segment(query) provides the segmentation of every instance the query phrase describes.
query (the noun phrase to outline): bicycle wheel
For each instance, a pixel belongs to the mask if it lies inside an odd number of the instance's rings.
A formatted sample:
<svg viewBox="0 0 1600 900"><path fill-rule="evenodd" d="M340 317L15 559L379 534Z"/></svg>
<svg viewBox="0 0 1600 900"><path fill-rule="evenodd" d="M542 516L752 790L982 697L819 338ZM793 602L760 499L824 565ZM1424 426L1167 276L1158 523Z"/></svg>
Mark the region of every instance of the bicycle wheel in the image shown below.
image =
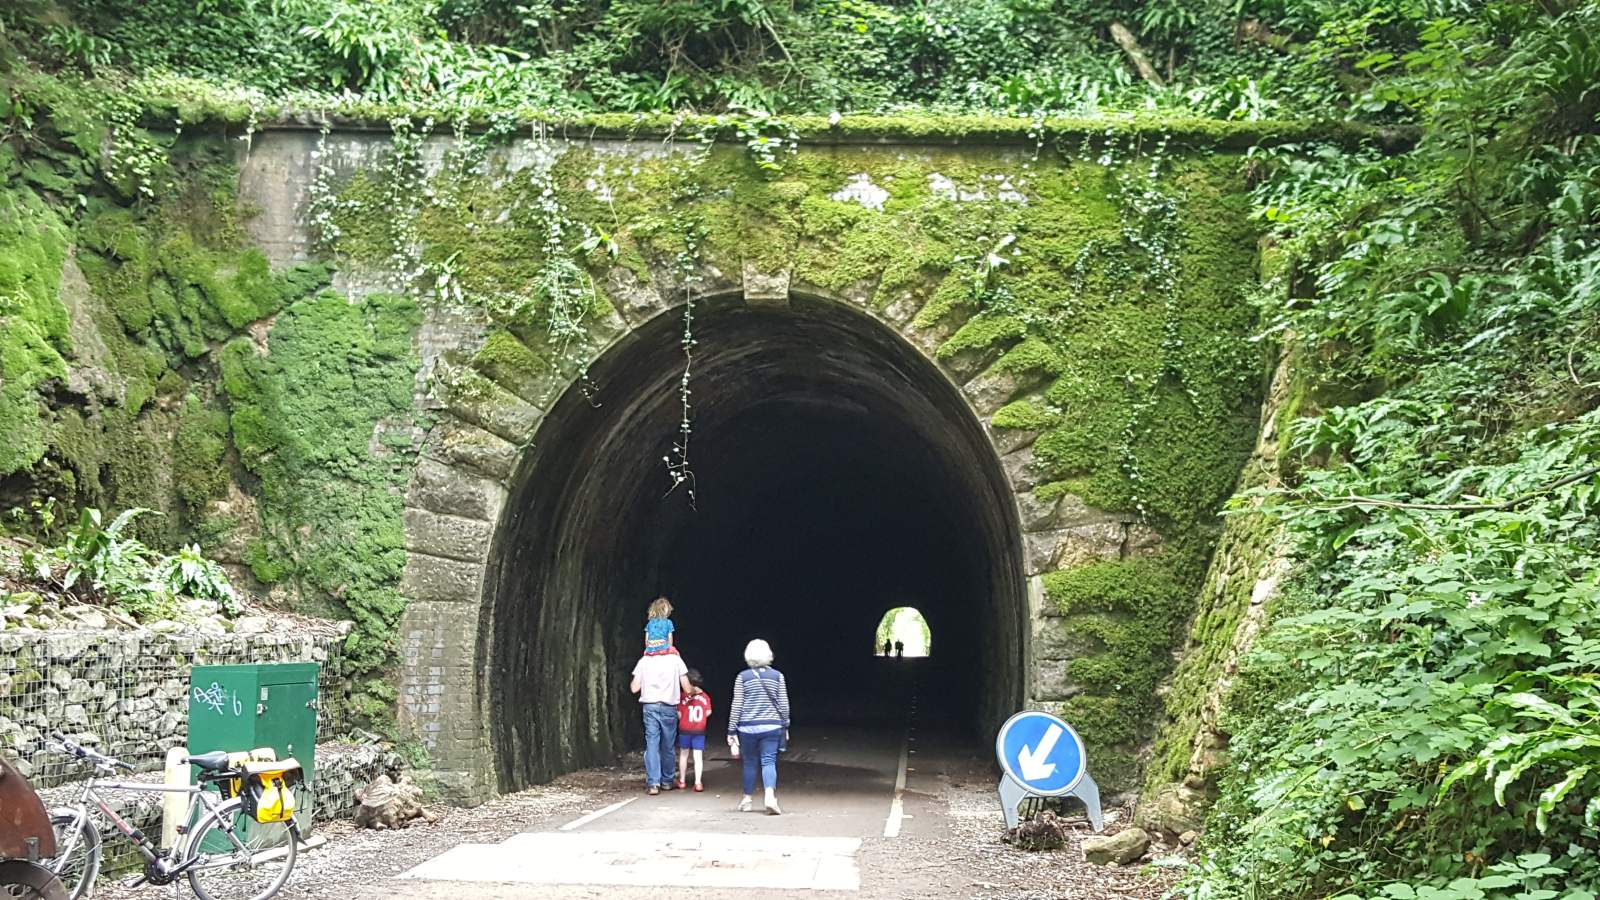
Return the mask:
<svg viewBox="0 0 1600 900"><path fill-rule="evenodd" d="M18 859L0 860L0 896L9 900L66 900L68 894L57 877L45 866Z"/></svg>
<svg viewBox="0 0 1600 900"><path fill-rule="evenodd" d="M191 835L185 857L191 887L200 900L266 900L276 894L288 880L296 860L299 841L298 829L291 823L260 824L243 812L240 802L236 799L224 804L201 821Z"/></svg>
<svg viewBox="0 0 1600 900"><path fill-rule="evenodd" d="M80 820L76 814L63 812L51 815L51 822L55 833L57 856L43 862L57 877L69 895L69 900L80 900L89 892L98 874L101 863L101 837L95 825L85 817Z"/></svg>

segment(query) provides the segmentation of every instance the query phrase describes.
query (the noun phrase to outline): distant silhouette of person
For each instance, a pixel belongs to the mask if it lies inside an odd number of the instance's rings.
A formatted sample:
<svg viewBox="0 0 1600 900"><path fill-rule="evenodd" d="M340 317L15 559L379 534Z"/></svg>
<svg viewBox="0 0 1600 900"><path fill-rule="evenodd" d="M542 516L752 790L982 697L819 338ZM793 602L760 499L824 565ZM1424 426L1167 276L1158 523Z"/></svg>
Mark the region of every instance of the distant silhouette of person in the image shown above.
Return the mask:
<svg viewBox="0 0 1600 900"><path fill-rule="evenodd" d="M894 642L895 657L899 658L903 658L904 654L904 642L898 640Z"/></svg>
<svg viewBox="0 0 1600 900"><path fill-rule="evenodd" d="M886 640L883 646L882 653L883 656L887 657L891 655L891 649L892 645L890 641Z"/></svg>

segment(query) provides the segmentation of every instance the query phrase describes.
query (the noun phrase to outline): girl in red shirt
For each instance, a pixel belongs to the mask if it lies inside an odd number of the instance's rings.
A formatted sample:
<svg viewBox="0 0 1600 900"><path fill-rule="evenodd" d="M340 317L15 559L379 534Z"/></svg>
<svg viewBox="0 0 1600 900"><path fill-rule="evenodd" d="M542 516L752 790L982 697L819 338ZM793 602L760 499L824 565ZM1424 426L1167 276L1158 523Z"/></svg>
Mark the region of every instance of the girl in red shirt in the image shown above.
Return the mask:
<svg viewBox="0 0 1600 900"><path fill-rule="evenodd" d="M677 788L684 789L689 752L693 750L694 773L695 777L693 789L697 792L703 792L702 774L706 732L712 710L711 698L703 689L703 679L698 670L690 668L686 674L691 690L682 696L678 708L678 743L679 751Z"/></svg>

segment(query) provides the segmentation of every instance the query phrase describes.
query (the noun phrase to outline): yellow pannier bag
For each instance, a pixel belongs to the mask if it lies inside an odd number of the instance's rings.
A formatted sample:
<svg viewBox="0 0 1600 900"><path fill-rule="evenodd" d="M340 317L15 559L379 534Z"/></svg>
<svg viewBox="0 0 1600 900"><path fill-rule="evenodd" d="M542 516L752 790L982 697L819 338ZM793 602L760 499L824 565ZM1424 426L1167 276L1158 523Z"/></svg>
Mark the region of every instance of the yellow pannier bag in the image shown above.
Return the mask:
<svg viewBox="0 0 1600 900"><path fill-rule="evenodd" d="M294 758L277 761L247 762L243 767L246 777L246 788L242 796L244 811L259 823L285 822L291 820L295 811L295 797L292 788L301 782L303 775L301 767Z"/></svg>
<svg viewBox="0 0 1600 900"><path fill-rule="evenodd" d="M250 763L276 762L276 751L269 747L264 747L242 752L233 752L228 754L228 767L236 771L243 771L245 766ZM229 779L218 783L220 792L225 799L239 796L243 793L245 777Z"/></svg>

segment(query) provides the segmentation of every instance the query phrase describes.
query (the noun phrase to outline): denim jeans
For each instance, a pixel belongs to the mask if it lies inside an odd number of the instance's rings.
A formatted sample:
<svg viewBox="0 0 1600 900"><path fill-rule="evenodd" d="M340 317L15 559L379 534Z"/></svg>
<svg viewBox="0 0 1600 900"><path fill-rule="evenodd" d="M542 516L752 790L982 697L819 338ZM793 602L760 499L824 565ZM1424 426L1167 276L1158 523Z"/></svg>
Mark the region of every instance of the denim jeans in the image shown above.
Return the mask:
<svg viewBox="0 0 1600 900"><path fill-rule="evenodd" d="M645 744L644 762L648 786L664 785L674 782L677 776L675 746L677 734L677 709L675 705L660 703L643 703L642 708Z"/></svg>
<svg viewBox="0 0 1600 900"><path fill-rule="evenodd" d="M759 769L764 788L773 789L777 788L777 758L783 734L782 729L756 734L739 734L741 757L743 765L743 791L745 795L753 795Z"/></svg>

